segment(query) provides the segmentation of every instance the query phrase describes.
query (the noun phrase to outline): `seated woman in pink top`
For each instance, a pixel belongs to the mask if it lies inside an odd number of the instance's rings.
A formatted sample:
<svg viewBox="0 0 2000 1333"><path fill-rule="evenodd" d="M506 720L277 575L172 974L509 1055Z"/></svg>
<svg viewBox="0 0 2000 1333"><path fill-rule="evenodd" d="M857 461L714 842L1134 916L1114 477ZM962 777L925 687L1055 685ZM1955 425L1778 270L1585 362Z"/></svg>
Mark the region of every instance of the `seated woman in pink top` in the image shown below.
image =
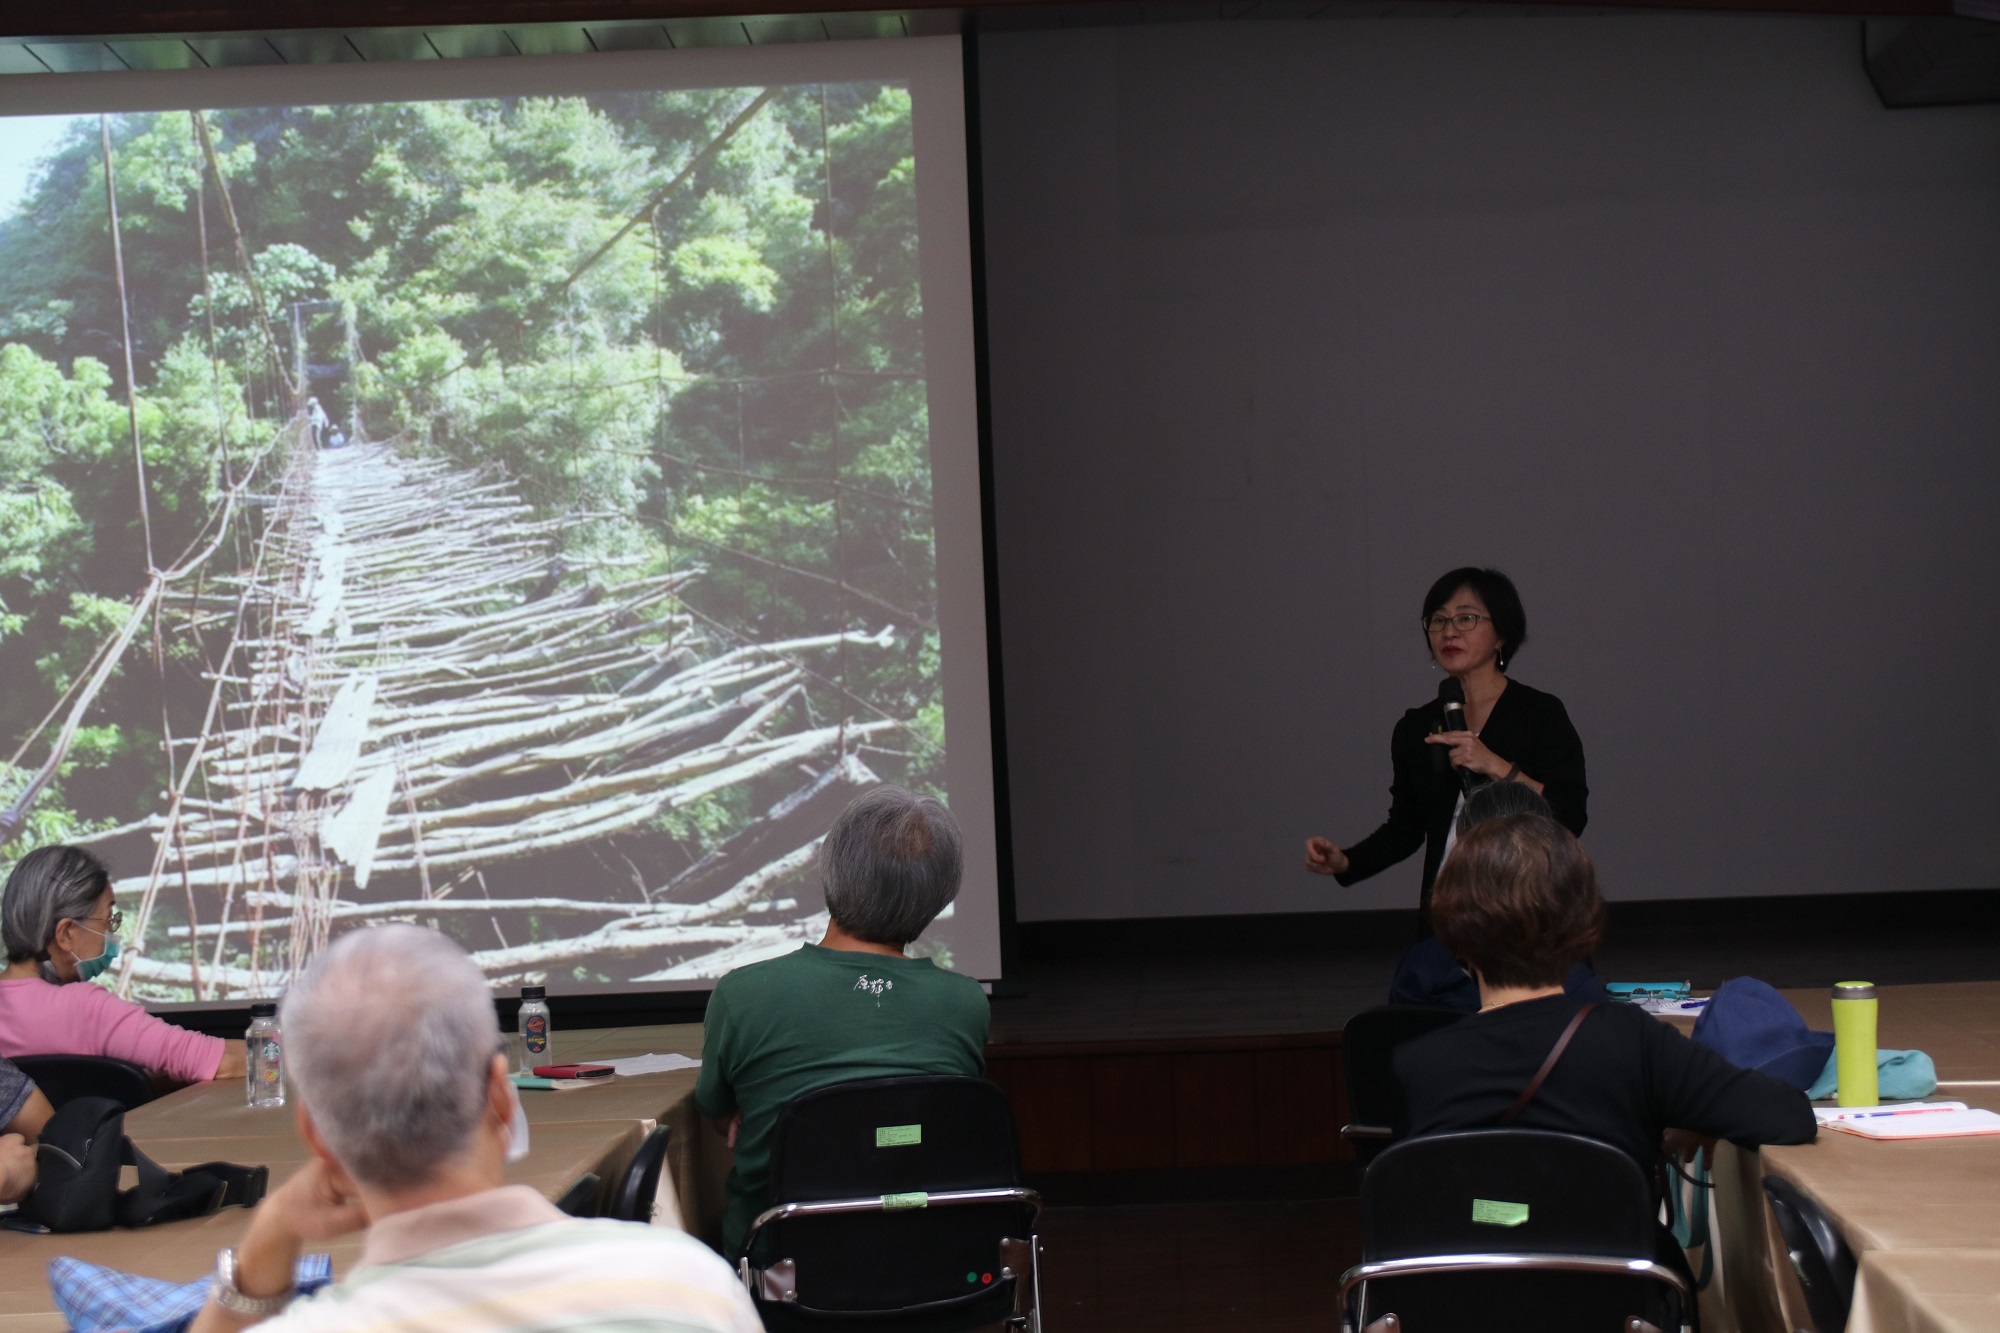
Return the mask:
<svg viewBox="0 0 2000 1333"><path fill-rule="evenodd" d="M115 908L107 870L91 853L65 845L33 850L16 865L0 898L0 938L4 938L8 964L0 975L0 1057L51 1054L107 1056L127 1060L181 1083L243 1076L246 1056L239 1045L173 1025L89 982L105 971L117 955L121 914Z"/></svg>

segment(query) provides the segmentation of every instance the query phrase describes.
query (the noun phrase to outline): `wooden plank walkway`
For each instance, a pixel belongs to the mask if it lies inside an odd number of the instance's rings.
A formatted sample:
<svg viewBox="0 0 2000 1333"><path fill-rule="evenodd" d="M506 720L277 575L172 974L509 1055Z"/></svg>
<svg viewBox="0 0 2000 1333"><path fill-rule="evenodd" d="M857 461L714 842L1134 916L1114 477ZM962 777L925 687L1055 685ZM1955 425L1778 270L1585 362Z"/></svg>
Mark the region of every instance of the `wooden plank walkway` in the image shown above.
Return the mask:
<svg viewBox="0 0 2000 1333"><path fill-rule="evenodd" d="M186 775L161 814L96 840L149 833L157 852L151 871L117 880L116 893L139 908L126 991L214 999L276 992L339 925L398 917L443 920L468 911L491 917L493 946L474 955L498 983L644 955L646 980L693 976L787 947L823 921L816 894L800 890L828 810L875 779L854 753L858 742L901 725L888 719L811 718L805 686L840 646L876 651L894 642L888 629L730 647L683 607L677 595L701 569L635 576L627 566L563 552L558 521L537 520L507 480L368 443L329 452L300 447L267 507L258 560L237 575L218 578L181 614L217 621L217 591L233 596L237 641L212 680L211 728L181 742ZM705 861L662 882L538 893L529 907L487 901L494 869L652 828L664 815L781 774L794 792ZM193 959L145 954L145 926L164 891L195 912ZM188 926L173 926L169 943L189 940Z"/></svg>

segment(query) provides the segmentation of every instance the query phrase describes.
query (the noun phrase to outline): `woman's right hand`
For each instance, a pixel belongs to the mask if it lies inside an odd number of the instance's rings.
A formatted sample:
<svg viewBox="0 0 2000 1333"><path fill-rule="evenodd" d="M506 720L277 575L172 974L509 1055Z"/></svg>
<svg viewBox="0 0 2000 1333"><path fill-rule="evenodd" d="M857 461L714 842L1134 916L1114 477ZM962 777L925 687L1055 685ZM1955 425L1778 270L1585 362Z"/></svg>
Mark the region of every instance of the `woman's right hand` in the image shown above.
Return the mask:
<svg viewBox="0 0 2000 1333"><path fill-rule="evenodd" d="M1330 876L1344 873L1349 867L1349 858L1341 848L1330 840L1322 837L1312 837L1306 840L1306 868L1313 873Z"/></svg>

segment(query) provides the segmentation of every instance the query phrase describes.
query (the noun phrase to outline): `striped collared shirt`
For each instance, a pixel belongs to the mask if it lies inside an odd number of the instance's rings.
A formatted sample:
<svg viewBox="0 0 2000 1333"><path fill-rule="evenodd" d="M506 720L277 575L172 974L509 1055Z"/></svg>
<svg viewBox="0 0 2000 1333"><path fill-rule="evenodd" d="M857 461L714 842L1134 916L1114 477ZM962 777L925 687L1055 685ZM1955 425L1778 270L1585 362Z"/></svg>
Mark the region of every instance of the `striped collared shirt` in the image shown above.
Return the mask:
<svg viewBox="0 0 2000 1333"><path fill-rule="evenodd" d="M259 1326L260 1333L608 1333L757 1333L762 1327L751 1301L726 1262L700 1242L673 1228L612 1221L568 1219L531 1188L510 1186L392 1215L371 1226L360 1263L346 1278L302 1300Z"/></svg>

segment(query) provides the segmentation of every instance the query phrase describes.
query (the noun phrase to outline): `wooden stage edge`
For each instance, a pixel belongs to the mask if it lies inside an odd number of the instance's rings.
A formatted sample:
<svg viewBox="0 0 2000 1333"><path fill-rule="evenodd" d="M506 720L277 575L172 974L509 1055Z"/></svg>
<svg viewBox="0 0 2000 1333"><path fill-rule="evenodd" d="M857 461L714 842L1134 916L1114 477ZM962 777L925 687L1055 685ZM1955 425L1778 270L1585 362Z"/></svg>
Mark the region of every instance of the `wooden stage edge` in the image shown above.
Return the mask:
<svg viewBox="0 0 2000 1333"><path fill-rule="evenodd" d="M1347 1118L1338 1031L1317 1033L993 1044L987 1048L988 1077L1005 1090L1014 1109L1025 1173L1032 1179L1128 1174L1135 1189L1150 1199L1173 1196L1177 1184L1208 1198L1238 1188L1247 1198L1352 1193L1352 1155L1338 1131Z"/></svg>

